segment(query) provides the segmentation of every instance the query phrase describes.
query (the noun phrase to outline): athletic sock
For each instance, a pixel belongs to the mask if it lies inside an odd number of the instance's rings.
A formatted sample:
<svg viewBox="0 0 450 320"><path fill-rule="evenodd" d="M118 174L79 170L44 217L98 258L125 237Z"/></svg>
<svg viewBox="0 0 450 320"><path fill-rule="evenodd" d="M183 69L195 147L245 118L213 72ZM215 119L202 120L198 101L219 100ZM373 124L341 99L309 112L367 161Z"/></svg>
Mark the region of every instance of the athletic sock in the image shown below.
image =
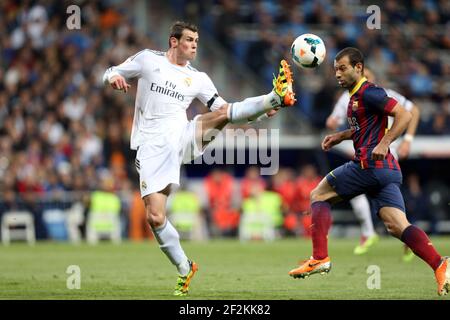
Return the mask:
<svg viewBox="0 0 450 320"><path fill-rule="evenodd" d="M375 232L371 215L370 205L365 195L360 195L350 200L354 212L361 226L361 231L362 237L366 239L374 235Z"/></svg>
<svg viewBox="0 0 450 320"><path fill-rule="evenodd" d="M403 232L401 236L401 241L405 243L415 254L426 262L434 270L436 270L440 264L442 258L435 249L431 242L429 238L424 231L413 225L409 225Z"/></svg>
<svg viewBox="0 0 450 320"><path fill-rule="evenodd" d="M244 123L255 120L257 118L272 109L281 105L281 98L277 94L272 91L269 94L255 97L248 98L240 102L236 102L229 105L228 112L228 118L231 123Z"/></svg>
<svg viewBox="0 0 450 320"><path fill-rule="evenodd" d="M152 229L154 235L159 244L160 249L164 252L171 262L176 266L178 271L180 275L184 276L188 274L190 270L189 262L181 246L179 239L179 234L167 218L166 217L165 223L160 227Z"/></svg>
<svg viewBox="0 0 450 320"><path fill-rule="evenodd" d="M328 257L328 232L330 228L332 220L331 215L331 207L329 203L325 201L314 202L311 206L312 214L312 231L313 255L313 259L320 260Z"/></svg>

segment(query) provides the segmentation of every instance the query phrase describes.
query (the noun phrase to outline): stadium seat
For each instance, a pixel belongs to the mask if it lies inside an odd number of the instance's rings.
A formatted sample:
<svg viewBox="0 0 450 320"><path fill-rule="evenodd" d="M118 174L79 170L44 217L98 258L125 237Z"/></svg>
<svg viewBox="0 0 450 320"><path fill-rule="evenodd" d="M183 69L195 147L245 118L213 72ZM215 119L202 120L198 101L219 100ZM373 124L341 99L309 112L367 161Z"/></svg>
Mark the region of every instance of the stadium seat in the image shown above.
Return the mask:
<svg viewBox="0 0 450 320"><path fill-rule="evenodd" d="M170 206L169 219L178 231L182 239L197 240L203 240L207 238L207 233L205 224L202 218L200 204L197 195L193 192L182 190L174 194L169 206Z"/></svg>
<svg viewBox="0 0 450 320"><path fill-rule="evenodd" d="M245 213L241 218L239 226L239 237L240 241L244 241L253 240L259 239L267 241L273 241L276 235L275 230L271 216L263 212Z"/></svg>
<svg viewBox="0 0 450 320"><path fill-rule="evenodd" d="M12 240L26 240L30 245L34 245L36 240L35 235L34 219L32 214L27 211L10 211L4 213L2 217L1 225L2 243L5 245L9 245Z"/></svg>
<svg viewBox="0 0 450 320"><path fill-rule="evenodd" d="M269 191L264 191L255 198L251 197L245 200L242 205L242 214L239 226L239 239L243 241L255 239L260 239L268 241L274 240L277 236L276 227L282 224L281 205L281 197L276 193Z"/></svg>
<svg viewBox="0 0 450 320"><path fill-rule="evenodd" d="M59 241L67 241L68 235L66 224L65 210L60 209L56 208L57 209L48 209L43 211L43 220L46 226L47 232L51 239Z"/></svg>
<svg viewBox="0 0 450 320"><path fill-rule="evenodd" d="M87 223L86 234L87 240L89 244L95 244L102 239L109 239L116 243L121 243L121 233L120 212L121 206L119 197L113 193L101 191L96 191L91 194L91 204Z"/></svg>
<svg viewBox="0 0 450 320"><path fill-rule="evenodd" d="M66 210L66 223L68 235L70 241L75 244L80 243L81 237L80 227L84 222L84 206L79 202L75 202L70 208Z"/></svg>

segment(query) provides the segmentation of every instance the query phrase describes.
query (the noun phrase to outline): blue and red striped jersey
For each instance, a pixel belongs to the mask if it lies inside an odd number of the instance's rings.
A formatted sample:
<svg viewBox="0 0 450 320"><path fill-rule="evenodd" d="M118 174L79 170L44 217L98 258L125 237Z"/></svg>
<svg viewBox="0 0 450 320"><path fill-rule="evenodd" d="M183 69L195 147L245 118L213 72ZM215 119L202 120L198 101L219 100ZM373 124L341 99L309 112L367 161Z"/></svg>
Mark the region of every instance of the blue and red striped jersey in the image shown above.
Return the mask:
<svg viewBox="0 0 450 320"><path fill-rule="evenodd" d="M400 166L389 150L385 159L375 161L370 159L372 152L387 132L388 119L388 115L393 109L397 103L395 99L388 97L384 89L372 83L368 82L366 78L362 78L350 93L350 99L347 110L347 116L349 124L353 131L352 138L355 151L354 160L359 162L362 168L385 168L395 170L400 170Z"/></svg>

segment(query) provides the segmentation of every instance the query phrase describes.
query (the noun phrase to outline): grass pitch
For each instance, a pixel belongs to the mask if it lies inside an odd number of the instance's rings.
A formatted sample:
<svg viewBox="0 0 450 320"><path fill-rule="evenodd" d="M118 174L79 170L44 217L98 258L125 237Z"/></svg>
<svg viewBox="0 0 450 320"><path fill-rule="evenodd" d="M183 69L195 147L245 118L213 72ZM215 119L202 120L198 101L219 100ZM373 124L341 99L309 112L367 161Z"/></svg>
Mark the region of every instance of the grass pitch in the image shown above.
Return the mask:
<svg viewBox="0 0 450 320"><path fill-rule="evenodd" d="M403 249L402 243L392 238L383 238L369 253L363 256L355 256L352 252L357 239L330 239L330 254L333 266L329 275L314 275L306 279L293 279L286 274L301 259L307 258L311 253L311 243L309 239L286 239L269 243L261 242L240 243L234 240L217 240L206 242L182 242L186 253L199 264L199 271L192 282L189 296L181 298L172 296L176 280L176 270L159 249L156 242L134 243L129 242L118 245L103 242L96 246L43 242L31 247L21 243L14 243L8 247L0 246L0 299L139 299L180 300L237 299L242 300L265 299L289 300L294 299L421 299L450 299L437 296L433 271L416 256L412 262L406 263L401 260ZM68 289L66 283L69 276L66 272L69 265L78 265L81 271L81 289ZM373 274L366 271L371 264L380 267L381 289L367 289L368 278ZM450 237L432 237L433 243L442 255L450 255Z"/></svg>

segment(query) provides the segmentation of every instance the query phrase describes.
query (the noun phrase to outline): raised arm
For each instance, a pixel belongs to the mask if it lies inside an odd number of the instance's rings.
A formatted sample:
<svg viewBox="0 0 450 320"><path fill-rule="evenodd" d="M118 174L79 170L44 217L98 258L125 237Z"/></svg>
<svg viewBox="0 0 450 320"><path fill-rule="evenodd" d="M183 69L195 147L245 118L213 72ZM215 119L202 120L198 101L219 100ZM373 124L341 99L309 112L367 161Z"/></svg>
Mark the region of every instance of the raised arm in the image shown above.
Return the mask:
<svg viewBox="0 0 450 320"><path fill-rule="evenodd" d="M112 88L118 90L122 90L126 93L130 86L125 79L129 79L137 77L141 75L142 66L139 60L143 57L142 53L145 51L142 51L127 59L126 61L119 65L111 67L106 70L104 74L103 79L104 84L110 84Z"/></svg>

